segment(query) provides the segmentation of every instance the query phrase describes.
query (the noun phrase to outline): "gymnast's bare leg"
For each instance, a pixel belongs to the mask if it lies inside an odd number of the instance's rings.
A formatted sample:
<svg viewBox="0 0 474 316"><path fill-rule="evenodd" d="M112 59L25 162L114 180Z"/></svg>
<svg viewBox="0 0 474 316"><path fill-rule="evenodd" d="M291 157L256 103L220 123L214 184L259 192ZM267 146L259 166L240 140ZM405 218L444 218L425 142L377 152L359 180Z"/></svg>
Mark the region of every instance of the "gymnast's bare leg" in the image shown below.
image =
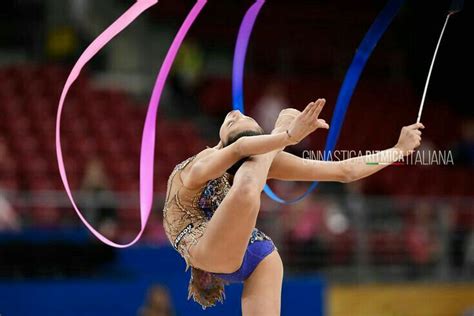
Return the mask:
<svg viewBox="0 0 474 316"><path fill-rule="evenodd" d="M242 307L242 314L245 316L251 316L255 315L262 316L271 316L280 315L281 297L283 274L283 265L280 257L278 251L273 251L270 255L265 258L257 267L248 279L244 282L244 286L241 303Z"/></svg>
<svg viewBox="0 0 474 316"><path fill-rule="evenodd" d="M276 155L283 150L284 146L264 153L251 156L242 164L235 174L231 188L207 224L205 232L195 245L191 246L189 250L191 265L205 271L217 273L233 273L241 267L251 234L255 226L260 206L261 193L266 182L270 168ZM275 316L280 314L280 303L283 268L279 253L275 250L261 261L257 267L245 281L242 299L242 309L243 315L262 315ZM315 121L324 103L324 99L311 104L293 121L292 126L296 125L301 128L298 139L301 139L318 127ZM292 133L298 129L291 128ZM274 131L281 134L280 129ZM286 137L292 137L289 133Z"/></svg>
<svg viewBox="0 0 474 316"><path fill-rule="evenodd" d="M196 246L192 247L190 251L194 266L204 270L212 272L231 273L239 269L248 244L251 233L255 226L260 206L261 192L266 181L269 169L275 156L279 152L275 151L266 154L253 156L241 166L235 175L232 187L211 219L205 233ZM281 292L283 273L283 266L278 252L275 250L263 260L244 283L244 290L242 296L242 315L276 316L280 314Z"/></svg>
<svg viewBox="0 0 474 316"><path fill-rule="evenodd" d="M231 188L207 224L206 230L200 239L189 249L191 265L205 271L217 273L232 273L239 269L246 251L251 233L255 225L260 206L261 193L266 182L270 168L276 155L284 149L288 141L292 142L291 138L296 138L295 144L318 128L320 122L317 118L325 102L324 98L317 101L310 103L302 113L290 118L291 124L277 122L273 135L249 137L246 147L242 142L238 147L242 150L242 145L249 151L253 146L256 154L257 149L273 148L258 154L251 155L240 167L235 174ZM208 158L207 163L202 164L200 173L196 171L195 175L203 174L203 168L208 175L219 165L219 161L227 160L215 158L226 157L233 151L229 148L238 144L235 143L213 154L213 164ZM225 119L250 121L234 112ZM291 133L281 133L290 124ZM193 179L193 172L188 178ZM201 168L193 166L197 171Z"/></svg>
<svg viewBox="0 0 474 316"><path fill-rule="evenodd" d="M231 188L209 222L204 234L195 246L190 248L191 261L193 266L206 271L220 273L231 273L239 269L248 244L251 233L255 226L260 206L261 193L265 184L270 166L278 151L275 151L250 157L236 172Z"/></svg>

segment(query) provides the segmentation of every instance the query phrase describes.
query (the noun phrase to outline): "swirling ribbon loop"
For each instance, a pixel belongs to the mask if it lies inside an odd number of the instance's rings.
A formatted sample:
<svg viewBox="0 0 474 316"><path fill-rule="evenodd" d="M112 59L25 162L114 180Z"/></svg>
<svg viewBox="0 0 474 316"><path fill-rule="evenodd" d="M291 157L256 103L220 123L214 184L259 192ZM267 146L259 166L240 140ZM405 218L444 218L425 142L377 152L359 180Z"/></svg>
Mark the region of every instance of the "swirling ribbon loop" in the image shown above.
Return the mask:
<svg viewBox="0 0 474 316"><path fill-rule="evenodd" d="M152 208L153 196L153 177L156 128L156 116L164 86L177 53L187 33L206 3L206 0L198 0L186 18L170 46L155 83L145 120L144 128L142 136L140 162L140 210L141 228L138 234L129 244L118 244L106 238L90 225L80 211L74 200L68 181L63 158L60 132L62 112L68 91L79 75L84 66L110 41L129 25L145 11L157 3L157 0L138 0L129 9L91 43L77 61L68 77L63 89L59 102L56 123L56 151L60 175L67 194L78 216L88 229L100 240L108 245L119 248L129 247L137 242L143 233ZM326 153L333 150L338 137L349 102L361 73L369 57L377 43L399 10L405 0L391 0L379 15L362 42L347 73L340 92L331 124L331 128L326 145ZM233 70L233 107L243 112L244 108L243 95L243 78L246 54L251 33L257 17L265 1L257 0L247 12L244 18L240 28L235 50ZM313 182L309 189L302 196L292 200L286 201L278 197L267 185L264 189L268 196L281 203L289 204L297 202L309 194L316 186L318 182Z"/></svg>
<svg viewBox="0 0 474 316"><path fill-rule="evenodd" d="M361 74L370 56L378 42L399 11L405 0L390 0L377 17L366 34L361 43L346 74L344 81L339 93L332 119L329 134L326 143L324 157L327 161L329 152L333 151L340 133L346 112L351 98L359 80ZM241 24L235 51L233 67L233 108L244 112L243 76L245 64L245 57L251 33L258 14L264 2L263 0L257 0L247 12ZM293 204L303 199L315 189L319 182L313 182L305 193L299 197L289 200L285 200L276 195L267 184L263 191L272 199L277 202L284 204Z"/></svg>
<svg viewBox="0 0 474 316"><path fill-rule="evenodd" d="M153 176L156 120L156 116L162 91L173 62L185 36L206 3L206 0L198 0L186 18L175 37L163 63L156 80L146 116L141 145L140 170L140 210L141 228L138 234L129 244L118 244L106 238L90 225L82 214L75 202L68 182L62 152L60 131L62 111L67 94L70 88L79 75L83 67L110 41L129 25L145 11L157 3L157 0L138 0L129 9L92 42L79 58L68 77L62 92L58 107L56 123L56 151L60 175L67 194L76 212L83 223L98 239L108 245L119 248L129 247L137 242L143 233L152 208L153 196Z"/></svg>

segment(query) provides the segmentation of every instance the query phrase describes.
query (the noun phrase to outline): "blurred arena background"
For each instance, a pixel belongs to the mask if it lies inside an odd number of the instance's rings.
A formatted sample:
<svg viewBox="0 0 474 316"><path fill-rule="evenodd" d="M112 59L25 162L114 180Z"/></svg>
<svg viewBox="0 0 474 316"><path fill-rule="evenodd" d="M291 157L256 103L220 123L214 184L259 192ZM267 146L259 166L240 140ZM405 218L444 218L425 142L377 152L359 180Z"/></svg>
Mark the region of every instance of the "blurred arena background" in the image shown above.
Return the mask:
<svg viewBox="0 0 474 316"><path fill-rule="evenodd" d="M169 245L163 230L161 213L167 178L174 165L207 146L216 145L219 124L231 106L231 76L233 49L240 21L252 1L210 1L191 30L174 65L159 110L155 176L155 205L145 234L138 245L120 251L100 244L85 228L73 210L60 181L55 153L54 132L57 103L67 75L82 49L134 1L130 0L3 0L0 15L0 315L240 315L239 285L230 285L225 304L204 311L196 304L186 300L187 280L184 263ZM306 200L292 206L282 206L264 197L258 226L273 238L283 257L286 270L281 315L372 316L474 316L474 122L472 102L468 95L468 41L472 36L465 11L451 19L438 56L422 120L426 127L420 151L451 151L455 165L434 165L392 166L364 180L348 184L324 183ZM152 85L170 42L194 1L162 1L125 30L90 65L73 87L65 106L62 130L66 168L78 201L93 226L117 242L129 242L139 229L138 169L141 132ZM250 43L245 80L247 110L268 132L282 106L301 108L319 96L329 101L321 116L329 122L341 82L359 43L385 1L269 0L263 8ZM395 145L401 126L414 123L429 63L450 1L408 1L374 51L354 95L337 148L350 150L379 150ZM289 150L300 156L305 149L322 150L328 132L319 130L304 143ZM298 195L308 187L303 183L269 182L276 192L287 199Z"/></svg>

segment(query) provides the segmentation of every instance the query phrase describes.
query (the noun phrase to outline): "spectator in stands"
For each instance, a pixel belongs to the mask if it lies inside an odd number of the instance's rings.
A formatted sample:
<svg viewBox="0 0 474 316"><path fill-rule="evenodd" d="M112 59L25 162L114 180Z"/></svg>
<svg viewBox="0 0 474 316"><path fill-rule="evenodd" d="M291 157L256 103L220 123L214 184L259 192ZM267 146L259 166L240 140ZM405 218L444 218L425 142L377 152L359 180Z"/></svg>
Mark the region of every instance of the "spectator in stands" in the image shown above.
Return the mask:
<svg viewBox="0 0 474 316"><path fill-rule="evenodd" d="M325 260L327 252L325 243L320 239L324 224L325 209L324 204L314 202L316 201L309 197L294 205L282 214L282 221L285 226L286 235L290 259L298 268L311 270L320 267L325 264ZM306 186L299 184L291 196L299 196L306 191Z"/></svg>
<svg viewBox="0 0 474 316"><path fill-rule="evenodd" d="M454 161L456 165L463 165L471 167L474 167L474 118L471 118L463 121L461 131L461 139L459 143L454 147Z"/></svg>
<svg viewBox="0 0 474 316"><path fill-rule="evenodd" d="M171 316L175 315L170 296L168 290L164 287L159 285L155 285L148 290L147 299L145 303L141 308L139 312L139 316Z"/></svg>
<svg viewBox="0 0 474 316"><path fill-rule="evenodd" d="M433 218L430 205L426 202L419 202L414 210L414 217L408 225L406 237L406 244L409 257L409 262L412 266L410 271L413 277L420 277L427 267L435 263L439 252L440 245L435 233L433 231Z"/></svg>
<svg viewBox="0 0 474 316"><path fill-rule="evenodd" d="M459 200L452 203L447 209L447 214L451 216L449 219L449 251L451 270L456 276L460 276L464 273L474 272L474 206L467 201L467 203L461 200Z"/></svg>
<svg viewBox="0 0 474 316"><path fill-rule="evenodd" d="M364 179L349 183L344 185L345 192L344 199L345 207L351 211L354 215L356 217L360 216L365 213L366 208L367 209L366 203L366 199L363 192L364 188Z"/></svg>
<svg viewBox="0 0 474 316"><path fill-rule="evenodd" d="M289 107L290 103L285 86L276 81L270 83L265 89L263 93L257 102L251 116L256 120L266 133L270 133L273 129L276 121L281 111L285 108ZM310 139L308 138L303 140L299 143L289 148L288 147L288 152L298 155L303 150L310 148Z"/></svg>
<svg viewBox="0 0 474 316"><path fill-rule="evenodd" d="M263 94L257 102L252 116L257 120L264 131L268 133L273 130L276 121L282 109L288 107L289 103L284 86L276 82L273 82L268 85Z"/></svg>
<svg viewBox="0 0 474 316"><path fill-rule="evenodd" d="M194 116L200 114L196 97L198 88L201 82L200 78L204 64L204 54L199 44L191 39L188 39L182 46L176 58L172 72L169 80L171 88L173 92L174 105L173 110L178 110L179 117L186 116Z"/></svg>
<svg viewBox="0 0 474 316"><path fill-rule="evenodd" d="M15 231L20 229L20 221L17 215L8 200L4 197L0 187L0 231Z"/></svg>
<svg viewBox="0 0 474 316"><path fill-rule="evenodd" d="M8 179L8 176L13 174L15 171L15 162L10 153L7 146L6 141L3 137L0 137L0 231L13 230L18 230L20 227L20 221L18 217L13 208L2 192L2 181L5 185L4 179Z"/></svg>
<svg viewBox="0 0 474 316"><path fill-rule="evenodd" d="M350 221L354 223L355 233L355 258L359 265L359 273L362 274L367 273L368 257L368 214L370 214L370 209L363 191L365 183L364 180L361 180L345 184L344 188L346 190L343 201L344 207L348 210Z"/></svg>
<svg viewBox="0 0 474 316"><path fill-rule="evenodd" d="M112 238L116 235L117 227L117 216L114 196L110 190L109 180L101 160L97 158L91 159L86 167L85 174L82 182L81 189L86 192L91 193L93 197L92 201L88 201L86 208L90 211L89 216L89 221L110 238Z"/></svg>

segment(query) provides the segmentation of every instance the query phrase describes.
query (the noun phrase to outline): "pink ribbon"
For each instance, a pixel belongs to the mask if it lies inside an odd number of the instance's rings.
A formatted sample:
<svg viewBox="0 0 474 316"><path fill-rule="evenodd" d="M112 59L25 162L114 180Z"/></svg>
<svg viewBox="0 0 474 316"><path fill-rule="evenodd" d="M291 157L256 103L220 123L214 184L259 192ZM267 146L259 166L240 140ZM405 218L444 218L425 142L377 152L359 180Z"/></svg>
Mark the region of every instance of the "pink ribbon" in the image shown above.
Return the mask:
<svg viewBox="0 0 474 316"><path fill-rule="evenodd" d="M137 242L143 233L151 211L153 200L153 181L156 117L160 99L167 77L180 46L190 28L206 3L206 0L198 0L186 18L175 37L171 46L168 51L157 78L147 112L142 138L140 164L140 209L141 229L135 238L129 244L118 244L106 238L90 225L82 214L75 202L67 179L62 152L60 131L62 111L67 94L70 88L79 75L83 67L111 40L122 31L145 11L156 4L159 0L137 0L137 2L133 5L121 16L92 42L79 58L68 77L62 92L58 108L56 123L56 151L60 175L67 194L78 216L85 225L99 240L108 245L119 248L129 247Z"/></svg>

